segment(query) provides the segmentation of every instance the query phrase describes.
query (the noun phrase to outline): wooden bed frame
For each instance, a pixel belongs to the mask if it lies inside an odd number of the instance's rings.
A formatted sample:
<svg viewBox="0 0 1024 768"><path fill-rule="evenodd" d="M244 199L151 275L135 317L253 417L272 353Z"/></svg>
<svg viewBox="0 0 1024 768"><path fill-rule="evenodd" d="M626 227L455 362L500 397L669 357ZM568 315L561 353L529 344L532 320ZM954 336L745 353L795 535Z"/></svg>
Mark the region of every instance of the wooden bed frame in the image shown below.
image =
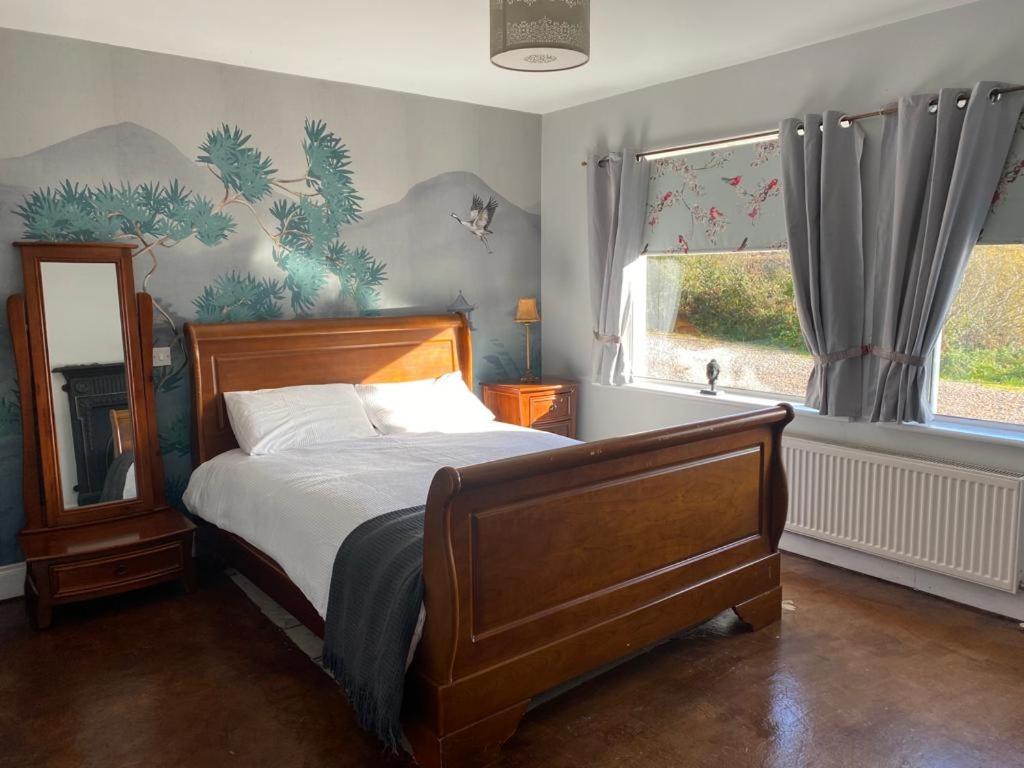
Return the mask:
<svg viewBox="0 0 1024 768"><path fill-rule="evenodd" d="M417 761L428 768L487 765L515 730L531 697L695 625L731 607L754 630L780 618L781 599L778 543L786 518L787 490L780 449L781 433L794 414L788 405L468 467L439 469L426 499L424 554L426 620L422 640L406 682L403 724ZM472 383L470 332L461 315L283 321L185 326L193 361L194 451L198 463L236 446L221 395L227 391L319 383L415 380L459 370ZM235 535L215 529L225 559L321 636L324 622L276 562Z"/></svg>

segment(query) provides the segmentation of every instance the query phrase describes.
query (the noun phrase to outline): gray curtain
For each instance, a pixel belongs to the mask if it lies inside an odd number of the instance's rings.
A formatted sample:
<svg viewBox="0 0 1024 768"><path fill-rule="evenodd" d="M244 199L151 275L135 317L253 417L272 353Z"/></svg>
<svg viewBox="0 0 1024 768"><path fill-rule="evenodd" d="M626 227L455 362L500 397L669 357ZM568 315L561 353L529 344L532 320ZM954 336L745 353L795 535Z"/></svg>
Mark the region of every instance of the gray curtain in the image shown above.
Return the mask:
<svg viewBox="0 0 1024 768"><path fill-rule="evenodd" d="M631 149L605 156L590 156L587 166L590 276L593 316L593 379L597 384L626 384L632 377L628 351L628 345L632 308L632 279L627 270L640 258L641 244L649 180L648 163L643 160L637 161Z"/></svg>
<svg viewBox="0 0 1024 768"><path fill-rule="evenodd" d="M860 418L862 401L862 369L864 350L864 269L861 164L864 136L859 124L840 125L841 112L826 112L824 116L811 114L801 119L786 119L779 128L787 231L798 315L804 339L814 358L814 367L807 385L806 404L827 415Z"/></svg>
<svg viewBox="0 0 1024 768"><path fill-rule="evenodd" d="M871 354L866 372L865 409L871 421L928 421L931 417L932 356L970 255L985 221L1024 101L1024 91L996 96L997 83L983 82L975 86L964 106L962 89L945 89L936 95L918 95L900 99L896 113L885 117L881 153L881 188L874 281L874 299L869 320Z"/></svg>

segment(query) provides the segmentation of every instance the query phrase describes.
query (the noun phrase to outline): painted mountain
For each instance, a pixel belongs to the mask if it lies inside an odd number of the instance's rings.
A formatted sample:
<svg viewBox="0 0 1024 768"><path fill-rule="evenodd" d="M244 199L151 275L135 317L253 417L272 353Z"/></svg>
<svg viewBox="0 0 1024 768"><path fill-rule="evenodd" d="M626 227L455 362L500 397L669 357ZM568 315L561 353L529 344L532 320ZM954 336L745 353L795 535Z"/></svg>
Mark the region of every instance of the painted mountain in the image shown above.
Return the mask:
<svg viewBox="0 0 1024 768"><path fill-rule="evenodd" d="M281 238L271 238L298 197L280 184L258 197L252 190L252 174L231 175L250 146L230 147L235 153L208 151L213 127L198 136L192 158L155 132L130 122L89 131L23 157L0 160L0 245L8 253L0 262L0 290L5 296L21 290L20 262L11 242L31 236L26 218L16 213L35 192L44 203L57 199L65 182L95 191L108 182L113 190L156 184L201 196L215 205L231 193L241 201L228 212L235 225L226 237L184 238L169 248L153 248L157 263L147 289L178 324L186 320L237 317L232 308L245 307L244 317L340 316L369 311L386 313L443 312L460 291L478 308L474 313L475 372L483 380L519 375L523 333L512 317L516 296L539 295L540 217L511 203L474 174L454 171L420 182L398 202L363 213L340 226L337 242L349 264L322 279L294 260L282 259ZM6 326L0 342L0 540L0 564L18 558L12 543L20 523L20 436L16 400L10 396L16 386ZM179 498L190 470L187 374L165 381L158 394L158 417L168 479L168 496ZM450 214L468 220L474 198L498 203L484 241ZM296 125L296 142L310 143L311 135L337 154L339 146L316 132L318 123L307 121L305 137L301 122ZM371 287L362 292L344 289L344 278L365 267L358 277ZM152 265L148 254L135 260L138 289ZM173 334L157 319L158 338L169 344ZM321 158L315 146L308 173L313 174ZM352 177L349 191L356 196L360 179ZM313 210L292 212L292 217L317 214ZM196 162L204 154L217 162Z"/></svg>

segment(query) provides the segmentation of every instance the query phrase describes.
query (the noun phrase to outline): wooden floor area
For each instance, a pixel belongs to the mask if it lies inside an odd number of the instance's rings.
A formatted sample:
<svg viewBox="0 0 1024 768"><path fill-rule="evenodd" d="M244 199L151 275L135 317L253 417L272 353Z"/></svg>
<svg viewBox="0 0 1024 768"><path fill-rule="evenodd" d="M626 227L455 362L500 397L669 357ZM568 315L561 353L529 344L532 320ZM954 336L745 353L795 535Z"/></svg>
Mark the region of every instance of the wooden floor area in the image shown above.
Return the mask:
<svg viewBox="0 0 1024 768"><path fill-rule="evenodd" d="M797 558L784 559L784 598L793 603L780 625L751 635L740 631L731 615L726 615L533 709L504 751L499 766L560 768L738 766L878 768L1024 766L1024 634L1015 623L975 612L895 586ZM337 686L224 576L217 573L191 596L166 588L60 612L53 630L38 634L27 628L20 601L0 605L0 766L211 767L412 766L406 757L387 756L357 727Z"/></svg>

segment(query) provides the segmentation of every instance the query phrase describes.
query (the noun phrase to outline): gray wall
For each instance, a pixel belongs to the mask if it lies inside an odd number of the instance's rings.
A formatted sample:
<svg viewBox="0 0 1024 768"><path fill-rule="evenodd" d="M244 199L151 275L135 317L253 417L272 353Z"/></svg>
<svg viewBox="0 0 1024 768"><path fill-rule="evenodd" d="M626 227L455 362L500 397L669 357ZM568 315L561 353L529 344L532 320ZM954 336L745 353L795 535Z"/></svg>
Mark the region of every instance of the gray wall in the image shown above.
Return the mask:
<svg viewBox="0 0 1024 768"><path fill-rule="evenodd" d="M589 380L592 326L588 284L585 170L579 163L590 152L630 146L647 149L771 129L786 117L833 108L853 113L875 109L898 96L948 86L968 86L981 79L1024 82L1024 8L1019 0L989 0L729 68L625 94L544 116L542 162L542 283L545 308L543 354L545 372ZM805 414L790 427L790 434L914 455L966 462L1024 472L1024 447L939 434L924 428L859 424ZM753 406L630 388L612 388L584 384L580 391L580 436L590 440L736 412ZM878 160L867 153L866 168Z"/></svg>
<svg viewBox="0 0 1024 768"><path fill-rule="evenodd" d="M540 117L533 115L356 86L313 80L9 30L0 30L0 281L0 299L22 288L20 264L11 242L26 237L25 222L15 211L32 193L70 181L80 185L176 181L217 203L224 195L223 186L196 160L207 133L225 124L242 128L285 178L305 174L304 121L322 119L350 151L354 185L362 200L362 221L341 227L340 238L350 249L363 248L387 269L376 308L384 312L443 311L461 289L475 310L475 370L481 380L517 375L521 360L521 329L512 321L516 296L540 294ZM181 322L197 318L195 300L206 293L229 300L243 285L238 278L277 282L282 290L275 314L286 319L296 316L285 280L298 274L274 262L271 243L258 224L273 228L269 205L282 198L275 193L257 203L258 220L240 204L229 209L237 228L225 242L210 248L191 238L159 253L159 266L149 285L150 293ZM19 559L15 536L21 525L20 431L13 392L16 386L7 329L1 325L0 342L0 565ZM188 376L158 392L158 413L170 498L180 496L190 472ZM499 206L492 225L491 252L448 214L467 216L473 195L494 196ZM306 314L317 316L349 314L359 309L331 274ZM138 284L148 268L148 256L134 266ZM168 344L168 335L158 322L159 343Z"/></svg>
<svg viewBox="0 0 1024 768"><path fill-rule="evenodd" d="M589 379L591 320L588 289L585 172L580 163L589 151L629 146L652 148L770 129L785 117L832 108L854 112L871 110L901 95L955 85L970 85L981 79L1024 81L1024 47L1021 42L1023 8L1018 0L992 0L920 18L746 64L637 91L543 116L542 166L542 281L545 304L543 355L545 371ZM581 395L580 430L587 440L736 411L744 406L642 391L586 386ZM791 429L793 433L935 457L963 459L968 450L971 462L1024 470L1024 450L962 441L903 428L845 423L820 417L800 417Z"/></svg>

